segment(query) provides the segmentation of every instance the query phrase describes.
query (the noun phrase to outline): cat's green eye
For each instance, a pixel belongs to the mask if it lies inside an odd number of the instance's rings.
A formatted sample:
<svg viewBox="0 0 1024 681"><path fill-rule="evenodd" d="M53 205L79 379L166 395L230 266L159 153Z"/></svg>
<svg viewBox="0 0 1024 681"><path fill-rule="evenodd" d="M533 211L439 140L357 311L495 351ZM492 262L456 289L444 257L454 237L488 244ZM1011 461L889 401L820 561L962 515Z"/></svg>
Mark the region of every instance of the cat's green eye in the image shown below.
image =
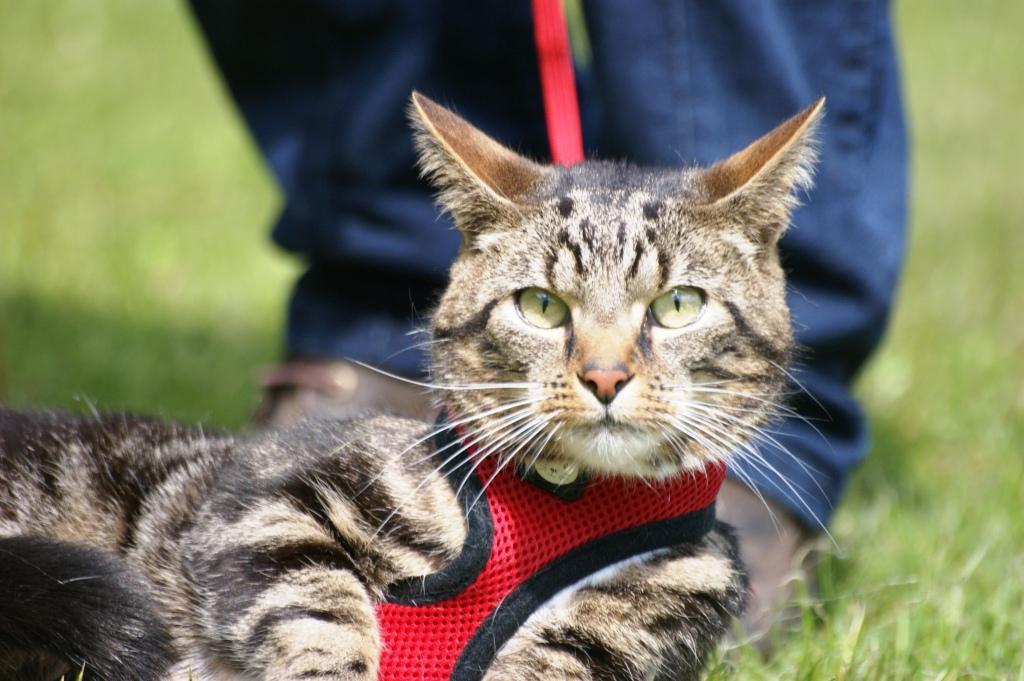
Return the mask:
<svg viewBox="0 0 1024 681"><path fill-rule="evenodd" d="M537 327L548 329L562 326L568 319L568 308L566 304L552 293L540 288L533 287L522 290L517 296L517 305L524 319L530 324Z"/></svg>
<svg viewBox="0 0 1024 681"><path fill-rule="evenodd" d="M673 288L659 296L651 303L649 308L652 318L658 325L668 328L680 328L695 321L700 314L705 304L705 295L700 289L684 286Z"/></svg>

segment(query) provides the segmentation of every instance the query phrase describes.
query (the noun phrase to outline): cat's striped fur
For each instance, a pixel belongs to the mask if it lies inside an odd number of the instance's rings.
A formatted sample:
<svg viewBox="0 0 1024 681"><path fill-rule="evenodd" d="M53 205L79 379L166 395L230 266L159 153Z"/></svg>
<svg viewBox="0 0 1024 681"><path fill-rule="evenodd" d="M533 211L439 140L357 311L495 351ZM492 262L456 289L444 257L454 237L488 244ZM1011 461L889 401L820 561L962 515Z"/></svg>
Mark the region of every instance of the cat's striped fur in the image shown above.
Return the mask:
<svg viewBox="0 0 1024 681"><path fill-rule="evenodd" d="M373 606L396 580L433 573L460 552L466 531L459 504L430 457L432 425L388 416L305 423L285 431L244 436L213 433L124 416L74 417L43 413L2 412L0 416L0 598L14 605L0 614L0 680L79 667L106 679L376 679L380 646ZM743 152L707 170L649 171L613 164L586 164L570 169L547 168L520 158L426 98L413 96L424 168L435 180L466 239L433 321L433 370L439 398L491 456L571 461L588 472L662 478L741 450L768 418L783 382L791 336L775 242L788 220L794 188L805 185L813 154L809 137L822 106L813 106ZM496 658L485 679L693 679L745 599L745 580L731 532L721 525L699 542L663 551L590 577L534 614ZM708 303L699 326L672 334L651 327L645 307L664 287L682 284L707 290ZM514 293L532 285L555 291L569 302L573 320L567 328L536 332L515 315ZM598 403L577 378L581 365L617 361L630 370L629 388L608 405ZM62 599L71 618L32 607ZM96 594L71 593L77 583L95 587Z"/></svg>

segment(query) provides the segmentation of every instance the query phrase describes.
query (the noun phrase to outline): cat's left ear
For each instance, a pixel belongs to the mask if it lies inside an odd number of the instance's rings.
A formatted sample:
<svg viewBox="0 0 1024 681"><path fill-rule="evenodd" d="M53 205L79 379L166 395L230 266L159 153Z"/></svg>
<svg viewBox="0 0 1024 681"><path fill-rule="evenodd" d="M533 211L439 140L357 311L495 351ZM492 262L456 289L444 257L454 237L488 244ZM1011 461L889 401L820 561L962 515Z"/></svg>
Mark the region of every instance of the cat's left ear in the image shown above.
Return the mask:
<svg viewBox="0 0 1024 681"><path fill-rule="evenodd" d="M825 98L824 96L744 149L715 164L700 174L699 179L707 204L726 211L741 221L746 228L756 230L758 240L774 243L788 225L791 212L798 202L796 192L810 188L817 157L816 131L824 111Z"/></svg>
<svg viewBox="0 0 1024 681"><path fill-rule="evenodd" d="M517 204L540 182L546 172L545 167L518 154L497 142L452 112L417 92L412 92L409 115L415 130L415 143L420 154L419 163L422 172L439 190L439 201L453 216L457 227L468 237L502 223L504 218L519 214Z"/></svg>

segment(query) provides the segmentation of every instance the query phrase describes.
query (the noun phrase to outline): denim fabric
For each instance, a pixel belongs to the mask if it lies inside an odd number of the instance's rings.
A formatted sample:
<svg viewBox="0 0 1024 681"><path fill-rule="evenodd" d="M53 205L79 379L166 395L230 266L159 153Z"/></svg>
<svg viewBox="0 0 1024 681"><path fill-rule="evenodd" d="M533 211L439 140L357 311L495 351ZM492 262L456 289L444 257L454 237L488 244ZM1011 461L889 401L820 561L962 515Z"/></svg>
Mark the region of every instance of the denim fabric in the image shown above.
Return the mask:
<svg viewBox="0 0 1024 681"><path fill-rule="evenodd" d="M829 97L817 183L781 243L800 351L791 403L807 420L787 419L773 436L789 453L769 444L760 450L768 466L739 463L743 475L810 525L826 522L849 474L869 448L866 421L848 386L882 336L905 247L906 143L897 64L886 0L716 0L590 0L585 5L594 63L578 78L587 154L661 165L712 161L741 148L824 93ZM417 177L404 107L413 88L459 111L490 134L524 153L543 159L547 149L528 1L491 3L474 0L307 0L285 3L268 0L192 0L193 8L229 89L282 188L286 202L273 234L280 246L305 256L310 268L297 284L289 309L288 352L316 356L352 357L410 375L421 371L423 356L409 332L434 301L458 246L458 235L433 205L429 188Z"/></svg>

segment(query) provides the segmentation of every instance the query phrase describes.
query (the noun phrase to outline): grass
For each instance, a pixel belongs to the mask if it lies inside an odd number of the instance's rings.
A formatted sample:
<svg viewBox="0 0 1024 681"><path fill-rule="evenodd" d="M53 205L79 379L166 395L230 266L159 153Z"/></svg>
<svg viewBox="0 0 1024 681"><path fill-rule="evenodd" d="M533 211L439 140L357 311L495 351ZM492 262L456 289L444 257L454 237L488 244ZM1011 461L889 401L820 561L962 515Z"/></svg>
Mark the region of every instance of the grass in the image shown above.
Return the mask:
<svg viewBox="0 0 1024 681"><path fill-rule="evenodd" d="M273 186L221 90L181 2L104 2L0 3L0 201L0 321L6 354L6 395L11 402L81 408L89 401L103 408L133 408L185 419L240 425L255 402L255 367L276 357L286 283L295 267L271 248L266 235L278 201Z"/></svg>
<svg viewBox="0 0 1024 681"><path fill-rule="evenodd" d="M912 237L905 279L889 339L858 386L874 420L875 451L856 477L833 526L838 545L820 567L821 598L805 601L802 629L783 640L770 663L746 649L730 651L714 666L712 679L1024 679L1024 452L1024 190L1024 125L1024 50L1014 29L1024 24L1024 4L999 1L914 0L896 6L914 140ZM13 404L133 409L232 426L243 424L256 395L255 368L276 358L287 286L298 268L270 247L266 235L280 199L214 76L183 6L176 2L0 2L0 321L0 397Z"/></svg>

